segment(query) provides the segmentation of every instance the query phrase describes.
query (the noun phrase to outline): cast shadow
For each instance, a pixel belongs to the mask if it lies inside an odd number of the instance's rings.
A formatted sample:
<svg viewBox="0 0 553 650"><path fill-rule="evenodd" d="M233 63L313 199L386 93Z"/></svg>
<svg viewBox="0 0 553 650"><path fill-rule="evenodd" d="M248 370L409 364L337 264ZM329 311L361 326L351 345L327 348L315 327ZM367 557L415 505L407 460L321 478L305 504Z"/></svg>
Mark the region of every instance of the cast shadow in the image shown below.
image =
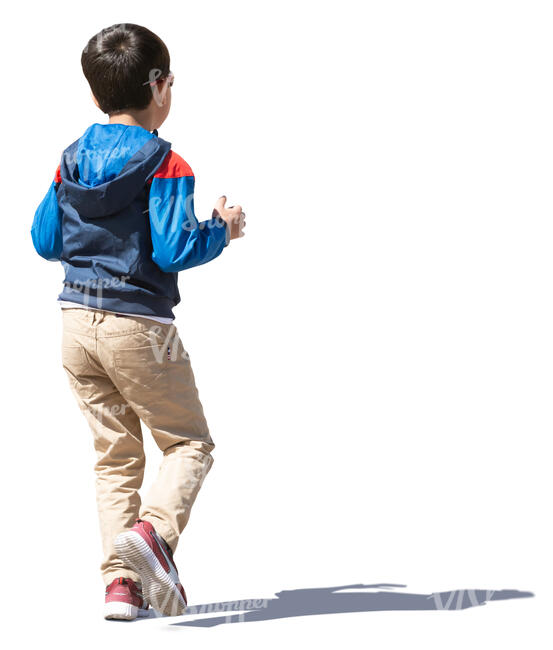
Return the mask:
<svg viewBox="0 0 553 650"><path fill-rule="evenodd" d="M533 592L508 589L497 591L477 589L464 589L428 594L407 593L396 590L405 587L404 585L381 583L372 585L358 584L330 587L286 590L275 593L276 598L218 602L188 606L185 616L192 616L204 614L220 614L214 616L176 622L171 624L176 626L209 627L231 623L237 623L326 614L379 611L448 610L460 610L484 605L488 602L533 597ZM362 591L371 589L377 591Z"/></svg>

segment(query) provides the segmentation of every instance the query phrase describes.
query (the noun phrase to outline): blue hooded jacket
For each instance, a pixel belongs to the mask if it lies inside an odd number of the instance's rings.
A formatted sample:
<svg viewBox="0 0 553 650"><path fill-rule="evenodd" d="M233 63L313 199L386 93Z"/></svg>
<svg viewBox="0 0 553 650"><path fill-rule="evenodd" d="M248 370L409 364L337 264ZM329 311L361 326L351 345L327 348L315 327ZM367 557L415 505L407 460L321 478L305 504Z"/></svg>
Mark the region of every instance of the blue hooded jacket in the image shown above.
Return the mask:
<svg viewBox="0 0 553 650"><path fill-rule="evenodd" d="M170 149L172 144L141 127L118 124L92 124L81 137L64 150L53 182L35 214L31 234L35 250L47 260L60 261L65 269L64 287L58 298L109 311L173 318L172 308L181 301L176 280L179 271L208 262L218 256L229 241L228 227L219 216L199 223L194 212L194 175L187 163Z"/></svg>

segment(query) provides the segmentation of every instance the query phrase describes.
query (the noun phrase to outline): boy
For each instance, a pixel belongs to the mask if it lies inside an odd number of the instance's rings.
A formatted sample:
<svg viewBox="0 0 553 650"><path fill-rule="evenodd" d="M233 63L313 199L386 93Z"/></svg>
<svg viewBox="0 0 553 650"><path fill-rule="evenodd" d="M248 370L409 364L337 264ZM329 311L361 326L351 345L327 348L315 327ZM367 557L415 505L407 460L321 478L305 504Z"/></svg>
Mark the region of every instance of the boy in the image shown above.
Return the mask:
<svg viewBox="0 0 553 650"><path fill-rule="evenodd" d="M156 132L169 114L173 80L168 49L160 38L142 26L117 23L91 38L82 54L81 63L96 105L109 116L109 124L94 124L63 153L51 187L36 212L31 230L34 247L44 259L61 261L65 271L64 287L58 299L62 308L63 329L62 356L70 386L92 430L97 458L95 466L98 510L104 557L100 568L106 586L104 618L131 620L148 614L149 602L156 611L169 615L183 614L186 608L186 595L172 557L180 535L188 520L191 507L212 464L213 443L196 389L193 372L175 327L172 308L180 301L177 283L178 271L214 260L232 239L242 236L246 218L240 206L225 207L226 197L218 199L211 219L199 223L193 211L194 174L188 165ZM140 421L150 429L164 456L159 473L143 504L139 495L145 464Z"/></svg>

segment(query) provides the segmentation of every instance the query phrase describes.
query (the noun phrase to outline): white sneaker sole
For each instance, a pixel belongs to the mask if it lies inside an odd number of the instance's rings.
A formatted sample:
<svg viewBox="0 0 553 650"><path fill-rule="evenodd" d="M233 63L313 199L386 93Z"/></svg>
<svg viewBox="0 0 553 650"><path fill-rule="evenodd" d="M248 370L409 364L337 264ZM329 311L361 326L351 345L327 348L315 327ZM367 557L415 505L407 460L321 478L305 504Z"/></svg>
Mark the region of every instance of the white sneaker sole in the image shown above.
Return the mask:
<svg viewBox="0 0 553 650"><path fill-rule="evenodd" d="M104 608L104 618L108 620L134 620L138 617L149 617L150 613L150 609L142 609L130 604L122 602L113 601L105 603Z"/></svg>
<svg viewBox="0 0 553 650"><path fill-rule="evenodd" d="M186 610L186 603L180 592L144 539L137 533L130 531L117 535L115 542L115 548L119 557L141 576L142 591L146 599L155 610L167 616L176 616L184 614Z"/></svg>

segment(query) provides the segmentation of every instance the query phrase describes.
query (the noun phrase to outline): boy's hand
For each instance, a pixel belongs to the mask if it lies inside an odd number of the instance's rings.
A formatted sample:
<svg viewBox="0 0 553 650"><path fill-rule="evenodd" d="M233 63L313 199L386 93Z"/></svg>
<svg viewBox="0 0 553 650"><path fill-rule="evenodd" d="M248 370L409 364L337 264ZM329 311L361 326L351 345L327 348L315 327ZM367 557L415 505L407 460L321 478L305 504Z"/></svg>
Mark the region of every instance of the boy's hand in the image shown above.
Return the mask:
<svg viewBox="0 0 553 650"><path fill-rule="evenodd" d="M228 224L230 231L230 240L246 235L245 234L242 229L246 226L245 215L240 205L225 207L226 200L226 196L222 195L217 201L213 213L213 217L219 216Z"/></svg>

